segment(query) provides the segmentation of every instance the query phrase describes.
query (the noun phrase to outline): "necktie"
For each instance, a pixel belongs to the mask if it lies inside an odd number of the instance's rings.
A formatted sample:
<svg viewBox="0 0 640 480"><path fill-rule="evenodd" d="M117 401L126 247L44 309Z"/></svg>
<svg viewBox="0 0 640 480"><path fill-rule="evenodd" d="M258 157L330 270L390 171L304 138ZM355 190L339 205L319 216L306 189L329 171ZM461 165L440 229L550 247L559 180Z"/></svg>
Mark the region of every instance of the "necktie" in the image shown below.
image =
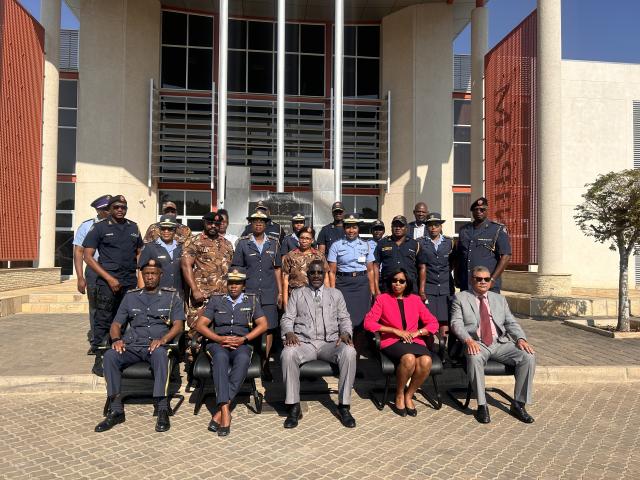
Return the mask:
<svg viewBox="0 0 640 480"><path fill-rule="evenodd" d="M315 290L314 300L317 304L318 303L320 302L319 291L320 290Z"/></svg>
<svg viewBox="0 0 640 480"><path fill-rule="evenodd" d="M488 308L487 303L486 297L484 295L479 297L480 301L480 317L481 337L481 341L487 346L491 345L493 341L490 316Z"/></svg>

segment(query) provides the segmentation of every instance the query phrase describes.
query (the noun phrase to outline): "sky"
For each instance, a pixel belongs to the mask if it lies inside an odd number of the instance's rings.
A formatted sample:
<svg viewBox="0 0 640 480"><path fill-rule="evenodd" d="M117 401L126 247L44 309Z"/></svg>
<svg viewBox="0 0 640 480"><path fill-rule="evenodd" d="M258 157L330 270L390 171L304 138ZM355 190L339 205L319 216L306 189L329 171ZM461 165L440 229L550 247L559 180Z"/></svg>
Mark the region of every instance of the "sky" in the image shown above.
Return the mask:
<svg viewBox="0 0 640 480"><path fill-rule="evenodd" d="M640 0L562 0L563 58L568 59L634 63L640 63L640 29L637 22L640 17ZM537 0L488 0L489 16L489 48L497 43L535 9ZM454 42L454 53L470 53L470 27L468 26ZM62 28L74 29L79 27L79 23L63 1L62 3ZM19 0L34 17L39 18L40 0Z"/></svg>

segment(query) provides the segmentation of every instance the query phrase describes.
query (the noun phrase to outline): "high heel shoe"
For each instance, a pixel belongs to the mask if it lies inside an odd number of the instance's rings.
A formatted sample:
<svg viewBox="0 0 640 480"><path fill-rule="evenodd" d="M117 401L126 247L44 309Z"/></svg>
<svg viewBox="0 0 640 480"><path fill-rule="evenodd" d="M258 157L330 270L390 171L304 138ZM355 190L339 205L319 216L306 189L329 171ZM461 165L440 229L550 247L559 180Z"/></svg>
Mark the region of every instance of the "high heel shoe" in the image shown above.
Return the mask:
<svg viewBox="0 0 640 480"><path fill-rule="evenodd" d="M391 404L391 407L394 412L398 415L402 417L406 417L407 413L407 412L406 408L402 408L402 409L396 406L396 404Z"/></svg>

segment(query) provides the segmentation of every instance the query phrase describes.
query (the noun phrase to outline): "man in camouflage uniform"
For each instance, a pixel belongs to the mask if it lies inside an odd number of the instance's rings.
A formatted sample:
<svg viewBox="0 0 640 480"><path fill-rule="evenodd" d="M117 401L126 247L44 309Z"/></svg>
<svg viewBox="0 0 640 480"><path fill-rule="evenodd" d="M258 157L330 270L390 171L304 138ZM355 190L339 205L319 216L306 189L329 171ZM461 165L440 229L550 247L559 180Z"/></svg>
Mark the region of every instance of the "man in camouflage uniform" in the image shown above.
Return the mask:
<svg viewBox="0 0 640 480"><path fill-rule="evenodd" d="M191 235L191 231L189 227L176 221L177 212L177 208L175 203L169 201L162 204L162 216L172 216L177 225L175 239L178 244L183 244ZM142 241L146 244L154 241L160 237L160 228L159 221L150 225L147 230Z"/></svg>
<svg viewBox="0 0 640 480"><path fill-rule="evenodd" d="M221 214L210 212L203 216L203 230L201 234L191 236L184 244L181 262L183 277L190 291L190 295L187 296L187 325L190 329L194 327L198 318L202 313L210 296L217 293L226 294L226 276L233 257L233 245L227 240L220 236L218 228L223 219ZM190 339L195 334L196 330L189 330L188 334ZM187 357L188 362L194 360L191 356L192 352Z"/></svg>

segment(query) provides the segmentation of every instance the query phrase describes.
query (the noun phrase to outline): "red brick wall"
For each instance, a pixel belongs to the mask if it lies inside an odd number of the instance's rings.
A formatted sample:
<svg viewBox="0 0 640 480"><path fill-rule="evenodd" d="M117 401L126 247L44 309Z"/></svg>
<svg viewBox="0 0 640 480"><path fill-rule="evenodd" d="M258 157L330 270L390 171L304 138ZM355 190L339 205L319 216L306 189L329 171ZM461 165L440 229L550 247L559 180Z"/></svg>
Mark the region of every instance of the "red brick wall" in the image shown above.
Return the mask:
<svg viewBox="0 0 640 480"><path fill-rule="evenodd" d="M518 265L537 263L536 238L536 152L535 148L536 128L535 104L536 42L536 12L534 11L485 56L485 189L492 217L505 224L510 234L513 253L511 263Z"/></svg>
<svg viewBox="0 0 640 480"><path fill-rule="evenodd" d="M44 31L41 25L22 8L16 0L0 0L0 191L2 219L3 226L0 230L0 260L32 260L38 257L41 158L41 147L44 58Z"/></svg>

